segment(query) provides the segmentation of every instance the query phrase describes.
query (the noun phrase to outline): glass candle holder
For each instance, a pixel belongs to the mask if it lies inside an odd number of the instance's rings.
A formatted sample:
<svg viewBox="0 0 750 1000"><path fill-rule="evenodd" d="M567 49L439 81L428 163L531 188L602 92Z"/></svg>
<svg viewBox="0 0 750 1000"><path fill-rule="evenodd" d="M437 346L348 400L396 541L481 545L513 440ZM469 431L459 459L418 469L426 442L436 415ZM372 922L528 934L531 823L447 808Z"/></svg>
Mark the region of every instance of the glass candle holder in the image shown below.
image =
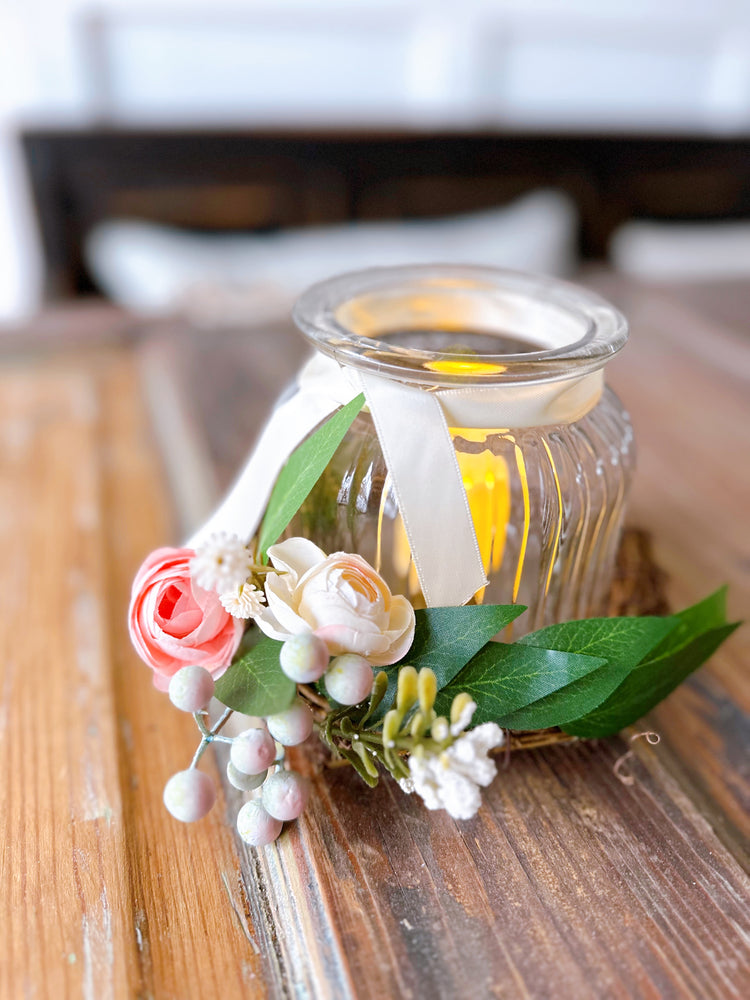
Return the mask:
<svg viewBox="0 0 750 1000"><path fill-rule="evenodd" d="M603 367L627 341L625 317L596 294L562 281L487 268L452 266L377 269L345 275L314 286L297 301L294 320L317 350L351 373L373 374L411 390L437 394L444 409L488 584L473 594L476 602L527 604L522 630L601 612L609 590L634 460L633 430L621 402L603 382ZM392 479L370 412L365 407L355 421L287 533L309 537L327 552L346 551L360 553L384 576L394 593L405 594L417 608L425 604ZM466 555L448 536L440 541L445 574L450 574ZM425 517L441 488L440 478L427 475L421 484ZM410 430L405 412L404 434Z"/></svg>

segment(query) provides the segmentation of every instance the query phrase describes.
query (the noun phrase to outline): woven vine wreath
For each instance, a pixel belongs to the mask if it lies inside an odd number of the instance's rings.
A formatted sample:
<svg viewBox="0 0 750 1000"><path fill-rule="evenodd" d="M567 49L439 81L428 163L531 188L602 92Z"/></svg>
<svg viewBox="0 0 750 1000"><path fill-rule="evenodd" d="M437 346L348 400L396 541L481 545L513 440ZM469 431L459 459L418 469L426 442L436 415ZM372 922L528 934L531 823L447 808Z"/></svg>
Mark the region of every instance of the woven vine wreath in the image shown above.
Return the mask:
<svg viewBox="0 0 750 1000"><path fill-rule="evenodd" d="M154 681L178 709L193 713L201 738L191 765L168 780L164 794L165 806L178 820L199 820L214 804L215 790L210 777L197 766L210 743L229 743L228 781L249 796L236 818L239 834L247 844L260 848L278 838L284 822L300 816L311 791L308 780L285 766L284 748L301 744L315 731L339 761L351 764L370 787L385 769L407 793L419 794L428 809L444 809L458 821L474 817L481 803L480 789L490 784L498 771L490 753L613 735L643 716L700 666L738 626L727 622L724 589L676 615L617 615L550 625L512 642L496 642L526 610L522 605L474 605L415 610L405 597L393 595L380 575L361 556L345 553L326 554L305 537L279 540L323 471L359 409L350 405L329 419L293 453L276 481L260 530L249 544L228 533L213 534L195 548L160 548L148 556L135 577L129 615L130 636L138 653L154 672ZM245 730L233 737L221 733L233 712L253 717ZM208 711L213 698L225 708L217 714Z"/></svg>

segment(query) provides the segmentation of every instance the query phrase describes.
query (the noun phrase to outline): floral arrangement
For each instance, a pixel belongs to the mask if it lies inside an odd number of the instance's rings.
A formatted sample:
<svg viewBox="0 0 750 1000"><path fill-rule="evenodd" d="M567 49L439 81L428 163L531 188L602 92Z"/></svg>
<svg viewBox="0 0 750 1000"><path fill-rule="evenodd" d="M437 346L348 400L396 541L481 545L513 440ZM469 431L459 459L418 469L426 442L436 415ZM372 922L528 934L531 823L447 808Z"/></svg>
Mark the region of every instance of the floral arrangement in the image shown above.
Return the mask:
<svg viewBox="0 0 750 1000"><path fill-rule="evenodd" d="M509 643L494 639L526 610L522 605L473 605L415 610L405 597L393 595L383 578L358 554L326 553L306 538L279 539L311 490L362 405L362 397L335 414L293 452L277 480L257 537L247 541L219 531L195 548L161 548L148 556L135 577L129 614L130 635L137 652L153 672L154 683L178 709L194 714L201 740L190 766L169 779L164 792L165 807L180 821L200 820L216 799L212 780L197 765L211 742L229 743L228 781L249 796L236 818L239 834L246 843L259 848L277 839L284 822L298 818L310 797L309 781L285 766L284 750L307 741L315 729L335 757L352 765L370 787L385 770L406 793L417 793L428 809L444 809L458 821L474 817L481 804L480 788L490 785L498 770L490 754L502 747L507 750L614 734L647 713L713 653L738 625L727 622L724 590L673 616L597 618L548 626ZM254 718L254 723L233 738L221 732L234 711ZM213 698L225 709L213 722L208 707Z"/></svg>

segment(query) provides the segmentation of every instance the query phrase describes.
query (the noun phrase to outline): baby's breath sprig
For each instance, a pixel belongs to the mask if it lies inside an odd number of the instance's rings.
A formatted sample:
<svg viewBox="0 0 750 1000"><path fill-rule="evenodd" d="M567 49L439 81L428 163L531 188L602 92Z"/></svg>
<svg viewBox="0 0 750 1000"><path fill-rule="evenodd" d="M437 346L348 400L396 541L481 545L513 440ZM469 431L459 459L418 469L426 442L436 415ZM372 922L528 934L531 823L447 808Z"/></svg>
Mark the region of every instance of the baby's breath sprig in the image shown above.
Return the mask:
<svg viewBox="0 0 750 1000"><path fill-rule="evenodd" d="M261 612L266 603L265 582L269 573L284 577L286 570L269 566L261 562L254 539L248 545L235 535L224 532L217 532L209 536L196 550L190 561L190 571L195 582L202 588L216 592L225 611L236 619L247 620L254 618Z"/></svg>
<svg viewBox="0 0 750 1000"><path fill-rule="evenodd" d="M480 806L479 787L488 785L496 773L495 765L486 754L503 743L504 734L498 725L487 723L467 732L476 706L468 693L458 693L452 700L449 718L437 715L434 707L438 688L436 675L430 668L423 668L418 672L410 665L399 669L395 696L391 707L385 712L380 729L372 728L370 720L381 705L389 684L385 671L377 675L367 705L330 712L320 729L324 741L352 764L369 786L378 781L378 763L392 775L406 792L417 792L431 809L444 808L455 818L471 818Z"/></svg>

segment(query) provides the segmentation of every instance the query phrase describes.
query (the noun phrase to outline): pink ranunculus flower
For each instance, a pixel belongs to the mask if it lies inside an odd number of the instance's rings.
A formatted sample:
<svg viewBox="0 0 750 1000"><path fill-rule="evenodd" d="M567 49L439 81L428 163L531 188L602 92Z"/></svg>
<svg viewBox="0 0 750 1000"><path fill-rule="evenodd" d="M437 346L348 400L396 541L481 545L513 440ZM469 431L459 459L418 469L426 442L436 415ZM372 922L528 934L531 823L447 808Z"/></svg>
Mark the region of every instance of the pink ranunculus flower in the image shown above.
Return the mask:
<svg viewBox="0 0 750 1000"><path fill-rule="evenodd" d="M128 622L131 641L141 657L154 671L154 684L159 690L167 691L171 676L185 665L200 665L215 677L219 676L230 663L243 634L244 623L233 617L223 608L217 593L201 588L191 580L190 562L195 554L194 550L181 548L160 548L151 553L142 564L133 582Z"/></svg>
<svg viewBox="0 0 750 1000"><path fill-rule="evenodd" d="M278 573L268 573L265 584L267 606L255 614L255 621L264 633L274 639L283 640L300 633L311 632L323 639L332 655L359 653L374 667L395 663L407 653L413 641L415 626L414 609L405 597L392 595L386 583L364 559L357 555L337 553L328 556L313 543L303 538L293 538L268 548L271 562Z"/></svg>

